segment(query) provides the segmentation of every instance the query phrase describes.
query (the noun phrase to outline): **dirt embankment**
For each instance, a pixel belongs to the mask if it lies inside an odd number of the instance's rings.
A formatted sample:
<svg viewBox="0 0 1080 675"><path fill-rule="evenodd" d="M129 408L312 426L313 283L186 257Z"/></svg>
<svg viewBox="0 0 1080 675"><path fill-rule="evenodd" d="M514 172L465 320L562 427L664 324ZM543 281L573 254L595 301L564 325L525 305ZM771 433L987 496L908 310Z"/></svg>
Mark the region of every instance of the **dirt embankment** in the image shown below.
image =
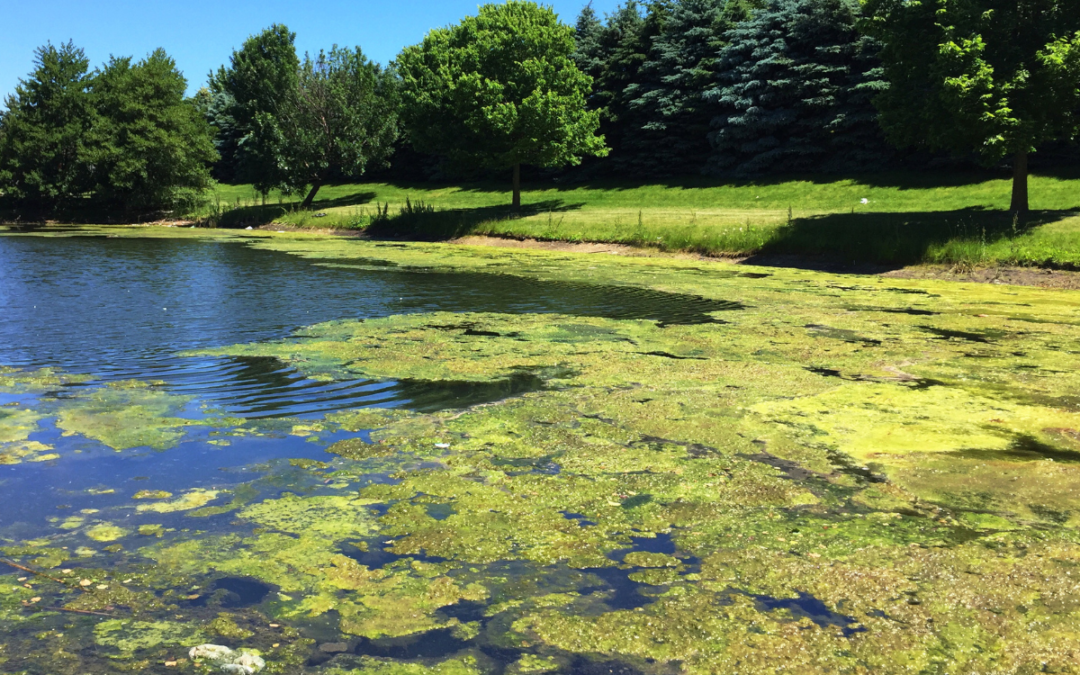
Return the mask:
<svg viewBox="0 0 1080 675"><path fill-rule="evenodd" d="M705 256L700 254L681 252L668 252L619 244L589 243L507 239L487 236L468 236L451 241L456 244L633 256L659 256L688 259L724 261L738 264L800 268L843 273L874 274L892 278L948 280L966 282L1019 285L1059 289L1080 290L1080 272L1026 267L1005 267L999 266L970 270L944 265L920 265L899 268L873 264L855 265L841 265L823 258L789 255L758 255L738 258Z"/></svg>

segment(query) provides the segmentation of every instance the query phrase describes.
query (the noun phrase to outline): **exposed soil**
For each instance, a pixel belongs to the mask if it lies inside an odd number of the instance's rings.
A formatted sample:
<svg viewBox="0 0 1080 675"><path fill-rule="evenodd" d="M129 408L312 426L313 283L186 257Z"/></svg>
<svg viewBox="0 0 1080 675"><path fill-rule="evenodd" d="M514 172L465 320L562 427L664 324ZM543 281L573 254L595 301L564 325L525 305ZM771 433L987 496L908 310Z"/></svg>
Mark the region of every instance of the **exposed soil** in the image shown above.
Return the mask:
<svg viewBox="0 0 1080 675"><path fill-rule="evenodd" d="M604 253L614 255L679 258L683 259L714 260L754 266L789 267L839 273L862 274L873 274L891 278L928 279L1076 290L1080 288L1080 272L1027 267L1011 267L997 266L972 270L966 270L946 265L920 265L900 268L873 263L847 264L823 257L776 254L741 257L717 257L685 252L670 252L610 243L586 243L509 239L486 236L467 236L449 242L454 244L586 253Z"/></svg>
<svg viewBox="0 0 1080 675"><path fill-rule="evenodd" d="M893 278L926 279L934 279L999 284L1031 286L1046 288L1065 289L1075 290L1080 289L1080 272L1026 267L994 267L965 271L945 266L914 266L888 272L882 275Z"/></svg>

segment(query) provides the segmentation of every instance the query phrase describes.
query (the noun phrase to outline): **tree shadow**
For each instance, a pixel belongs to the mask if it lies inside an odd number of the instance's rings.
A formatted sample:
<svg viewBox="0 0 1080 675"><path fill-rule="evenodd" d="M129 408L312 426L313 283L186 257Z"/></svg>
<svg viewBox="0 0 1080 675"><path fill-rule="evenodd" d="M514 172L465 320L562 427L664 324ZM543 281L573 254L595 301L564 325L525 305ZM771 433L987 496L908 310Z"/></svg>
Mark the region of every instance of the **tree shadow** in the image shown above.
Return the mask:
<svg viewBox="0 0 1080 675"><path fill-rule="evenodd" d="M896 267L927 261L932 250L948 243L967 247L977 257L979 247L1026 234L1038 227L1075 215L1074 211L1047 211L1031 212L1014 221L1013 214L998 210L964 209L953 211L932 212L828 214L799 218L779 228L760 253L745 260L746 264L832 269L868 264ZM818 256L820 260L807 260L802 256Z"/></svg>
<svg viewBox="0 0 1080 675"><path fill-rule="evenodd" d="M497 221L514 220L547 213L562 213L583 208L583 203L568 204L560 200L547 200L523 205L518 209L505 205L446 210L437 210L420 202L402 209L396 215L390 214L373 221L366 231L371 236L381 238L397 238L421 241L445 241L472 234L482 225Z"/></svg>
<svg viewBox="0 0 1080 675"><path fill-rule="evenodd" d="M233 228L258 227L271 224L286 215L295 211L299 208L299 203L286 203L243 206L221 211L215 222L217 227L229 229ZM372 203L376 196L374 191L360 191L339 197L316 201L311 212L316 213L325 209L367 205Z"/></svg>

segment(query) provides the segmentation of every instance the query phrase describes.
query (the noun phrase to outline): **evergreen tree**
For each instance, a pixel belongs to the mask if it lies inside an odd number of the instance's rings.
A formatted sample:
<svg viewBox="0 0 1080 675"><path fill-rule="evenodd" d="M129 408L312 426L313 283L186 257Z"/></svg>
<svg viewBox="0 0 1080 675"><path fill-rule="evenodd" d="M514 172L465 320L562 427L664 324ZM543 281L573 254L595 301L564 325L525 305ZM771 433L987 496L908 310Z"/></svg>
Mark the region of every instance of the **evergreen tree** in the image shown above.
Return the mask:
<svg viewBox="0 0 1080 675"><path fill-rule="evenodd" d="M856 0L771 0L750 19L736 26L725 35L730 44L720 52L718 68L720 74L719 85L704 95L719 107L712 137L714 152L710 168L716 171L749 174L776 172L853 170L882 165L889 153L877 123L871 97L887 87L879 64L877 43L855 29L860 16Z"/></svg>
<svg viewBox="0 0 1080 675"><path fill-rule="evenodd" d="M202 190L210 185L209 167L217 158L211 139L211 129L200 115L193 101L185 99L186 81L173 60L160 48L145 59L133 64L130 58L114 58L91 80L90 101L95 113L95 122L89 133L88 163L91 168L92 187L96 201L113 206L148 210L171 207L184 190Z"/></svg>
<svg viewBox="0 0 1080 675"><path fill-rule="evenodd" d="M284 179L275 162L275 140L256 134L256 119L259 115L272 116L278 113L279 106L297 90L300 63L295 48L295 35L285 25L275 24L246 40L241 48L233 52L228 67L223 66L210 76L208 85L212 100L207 108L208 121L215 126L218 134L216 144L222 158L220 174L233 180L251 182L261 189L281 183Z"/></svg>
<svg viewBox="0 0 1080 675"><path fill-rule="evenodd" d="M87 189L86 136L95 118L86 92L90 82L89 63L83 51L69 42L56 47L50 44L35 50L35 70L17 85L15 93L6 99L6 110L0 120L0 190L6 198L30 208L50 208L62 200L80 196Z"/></svg>
<svg viewBox="0 0 1080 675"><path fill-rule="evenodd" d="M659 33L652 41L647 60L641 67L638 81L628 86L629 105L645 123L631 132L631 143L649 163L641 168L645 174L668 175L698 172L703 168L711 150L708 139L711 121L715 113L714 106L704 101L703 94L715 85L719 50L725 45L724 35L739 21L746 19L750 5L746 0L681 0L666 7L652 5L650 14L666 13Z"/></svg>
<svg viewBox="0 0 1080 675"><path fill-rule="evenodd" d="M607 16L603 25L598 28L595 12L588 6L579 18L574 58L583 72L593 78L592 91L588 98L588 110L600 113L600 131L611 151L610 156L601 165L610 171L625 165L624 140L628 130L635 127L635 114L629 107L628 87L637 81L638 73L647 56L648 38L645 33L645 19L636 0L629 0Z"/></svg>
<svg viewBox="0 0 1080 675"><path fill-rule="evenodd" d="M214 91L208 86L199 90L194 98L195 104L200 113L215 131L213 142L220 159L215 164L212 170L213 177L220 182L229 183L238 182L240 173L239 158L239 145L244 135L234 116L236 109L235 99L227 92L220 90Z"/></svg>

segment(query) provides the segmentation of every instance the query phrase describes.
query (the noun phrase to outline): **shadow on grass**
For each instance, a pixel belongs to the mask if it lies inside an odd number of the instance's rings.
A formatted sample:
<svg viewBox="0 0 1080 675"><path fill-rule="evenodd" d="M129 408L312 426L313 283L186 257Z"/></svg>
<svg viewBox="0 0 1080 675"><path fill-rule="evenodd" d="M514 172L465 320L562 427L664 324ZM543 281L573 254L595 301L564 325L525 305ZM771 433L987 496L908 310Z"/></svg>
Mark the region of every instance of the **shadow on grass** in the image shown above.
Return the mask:
<svg viewBox="0 0 1080 675"><path fill-rule="evenodd" d="M787 261L776 256L817 256L831 261L830 267L867 264L898 266L927 262L980 263L980 250L997 242L1026 234L1039 227L1076 214L1071 211L1049 211L1031 212L1016 222L1009 212L965 209L956 211L936 212L828 214L795 219L791 224L779 227L759 253L745 260L747 264L801 267L814 267L814 262L796 258ZM946 245L952 247L948 253L942 250Z"/></svg>
<svg viewBox="0 0 1080 675"><path fill-rule="evenodd" d="M567 204L560 200L547 200L523 205L517 209L505 205L449 210L428 210L423 207L408 210L404 209L397 215L390 215L374 221L366 230L369 235L380 238L399 238L423 241L445 241L474 233L479 226L495 221L514 220L546 213L560 213L580 209L584 203Z"/></svg>
<svg viewBox="0 0 1080 675"><path fill-rule="evenodd" d="M256 227L267 225L298 209L298 204L292 203L245 206L229 209L222 212L216 221L217 226L223 228L240 228L249 226ZM332 199L316 201L312 214L325 209L354 206L361 206L371 204L376 197L376 193L371 191L360 191Z"/></svg>

